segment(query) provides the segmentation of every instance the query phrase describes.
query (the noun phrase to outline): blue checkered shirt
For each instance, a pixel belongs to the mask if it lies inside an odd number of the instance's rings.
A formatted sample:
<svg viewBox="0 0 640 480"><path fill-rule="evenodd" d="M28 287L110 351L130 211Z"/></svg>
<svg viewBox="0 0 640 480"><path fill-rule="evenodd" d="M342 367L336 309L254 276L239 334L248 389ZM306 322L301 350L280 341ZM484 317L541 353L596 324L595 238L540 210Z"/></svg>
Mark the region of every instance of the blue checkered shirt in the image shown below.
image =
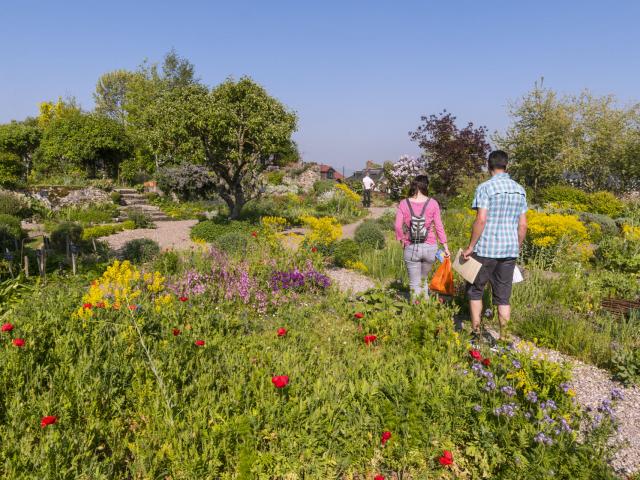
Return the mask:
<svg viewBox="0 0 640 480"><path fill-rule="evenodd" d="M473 251L479 256L491 258L516 258L519 254L518 229L519 217L527 211L526 193L523 187L511 179L507 173L501 173L495 175L489 180L479 185L476 190L472 208L476 210L482 208L487 209L487 221L482 234Z"/></svg>

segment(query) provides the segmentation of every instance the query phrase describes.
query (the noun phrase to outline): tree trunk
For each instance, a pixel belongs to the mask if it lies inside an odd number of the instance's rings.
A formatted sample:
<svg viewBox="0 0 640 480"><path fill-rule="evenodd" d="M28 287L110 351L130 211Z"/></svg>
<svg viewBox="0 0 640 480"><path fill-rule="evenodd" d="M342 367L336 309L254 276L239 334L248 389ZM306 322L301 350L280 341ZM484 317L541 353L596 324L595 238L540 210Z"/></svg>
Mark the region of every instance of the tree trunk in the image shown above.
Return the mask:
<svg viewBox="0 0 640 480"><path fill-rule="evenodd" d="M234 197L233 206L232 206L227 202L229 206L230 214L230 219L234 220L239 218L241 213L242 209L246 202L243 191L239 188L236 188Z"/></svg>

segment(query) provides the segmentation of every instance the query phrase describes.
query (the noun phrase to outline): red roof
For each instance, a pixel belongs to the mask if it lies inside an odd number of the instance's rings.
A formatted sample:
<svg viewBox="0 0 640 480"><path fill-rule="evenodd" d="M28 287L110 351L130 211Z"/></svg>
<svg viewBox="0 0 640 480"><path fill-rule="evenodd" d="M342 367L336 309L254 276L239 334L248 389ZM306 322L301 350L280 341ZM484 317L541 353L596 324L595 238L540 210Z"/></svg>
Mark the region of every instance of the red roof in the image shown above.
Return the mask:
<svg viewBox="0 0 640 480"><path fill-rule="evenodd" d="M333 171L333 175L334 179L338 180L339 179L344 179L344 176L334 168L328 165L324 164L320 164L319 166L320 168L320 172L325 174L329 172L329 171Z"/></svg>

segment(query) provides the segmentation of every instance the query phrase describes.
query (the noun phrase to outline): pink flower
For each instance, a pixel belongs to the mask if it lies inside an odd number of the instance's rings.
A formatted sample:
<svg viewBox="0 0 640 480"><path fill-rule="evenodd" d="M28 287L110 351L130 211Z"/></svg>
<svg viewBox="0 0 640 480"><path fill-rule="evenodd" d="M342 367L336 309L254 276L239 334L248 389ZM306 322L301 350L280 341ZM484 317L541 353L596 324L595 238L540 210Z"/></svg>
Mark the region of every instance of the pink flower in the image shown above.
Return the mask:
<svg viewBox="0 0 640 480"><path fill-rule="evenodd" d="M385 477L383 475L379 474L374 477L374 480L385 480Z"/></svg>
<svg viewBox="0 0 640 480"><path fill-rule="evenodd" d="M480 352L478 350L474 349L470 349L469 352L470 356L475 360L480 361L482 360L482 356Z"/></svg>
<svg viewBox="0 0 640 480"><path fill-rule="evenodd" d="M277 331L277 333L278 337L282 337L286 336L287 332L288 331L284 328L279 328Z"/></svg>
<svg viewBox="0 0 640 480"><path fill-rule="evenodd" d="M385 445L388 440L390 440L391 436L392 436L391 432L387 431L384 431L381 437L381 441L382 445Z"/></svg>
<svg viewBox="0 0 640 480"><path fill-rule="evenodd" d="M180 296L182 297L179 297L179 301L184 303L188 301L188 297L184 296Z"/></svg>
<svg viewBox="0 0 640 480"><path fill-rule="evenodd" d="M452 464L453 464L453 457L451 452L447 450L444 450L442 455L439 459L440 464L443 466L448 466Z"/></svg>
<svg viewBox="0 0 640 480"><path fill-rule="evenodd" d="M251 234L252 237L257 238L258 235L256 231L252 231Z"/></svg>
<svg viewBox="0 0 640 480"><path fill-rule="evenodd" d="M3 332L11 332L14 328L14 326L10 323L6 323L2 325L0 329Z"/></svg>
<svg viewBox="0 0 640 480"><path fill-rule="evenodd" d="M485 358L482 360L482 364L487 367L489 366L491 362L489 358Z"/></svg>
<svg viewBox="0 0 640 480"><path fill-rule="evenodd" d="M289 382L289 377L286 375L281 375L279 376L273 376L272 378L272 382L275 387L279 389L281 389L287 386Z"/></svg>
<svg viewBox="0 0 640 480"><path fill-rule="evenodd" d="M197 340L193 343L195 343L195 345L200 347L205 345L205 341L203 340Z"/></svg>
<svg viewBox="0 0 640 480"><path fill-rule="evenodd" d="M83 306L84 309L90 309L92 308L92 304L90 303L84 303Z"/></svg>
<svg viewBox="0 0 640 480"><path fill-rule="evenodd" d="M172 332L173 336L179 336L181 333L180 329L177 328L173 328Z"/></svg>
<svg viewBox="0 0 640 480"><path fill-rule="evenodd" d="M21 348L24 347L25 343L24 339L20 338L14 338L12 342L14 346Z"/></svg>
<svg viewBox="0 0 640 480"><path fill-rule="evenodd" d="M354 317L358 319L362 319L364 316L365 315L361 312L356 312L354 315Z"/></svg>

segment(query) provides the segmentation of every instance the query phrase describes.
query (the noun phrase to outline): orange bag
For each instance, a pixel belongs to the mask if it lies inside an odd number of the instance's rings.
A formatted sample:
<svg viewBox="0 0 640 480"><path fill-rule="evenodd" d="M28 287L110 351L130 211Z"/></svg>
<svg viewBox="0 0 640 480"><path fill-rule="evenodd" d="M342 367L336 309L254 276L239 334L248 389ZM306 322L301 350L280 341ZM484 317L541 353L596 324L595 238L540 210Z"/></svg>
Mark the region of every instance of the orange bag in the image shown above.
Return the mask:
<svg viewBox="0 0 640 480"><path fill-rule="evenodd" d="M436 271L429 284L429 290L443 294L453 296L455 292L454 288L452 268L451 265L450 257L445 257L444 261L441 264Z"/></svg>

